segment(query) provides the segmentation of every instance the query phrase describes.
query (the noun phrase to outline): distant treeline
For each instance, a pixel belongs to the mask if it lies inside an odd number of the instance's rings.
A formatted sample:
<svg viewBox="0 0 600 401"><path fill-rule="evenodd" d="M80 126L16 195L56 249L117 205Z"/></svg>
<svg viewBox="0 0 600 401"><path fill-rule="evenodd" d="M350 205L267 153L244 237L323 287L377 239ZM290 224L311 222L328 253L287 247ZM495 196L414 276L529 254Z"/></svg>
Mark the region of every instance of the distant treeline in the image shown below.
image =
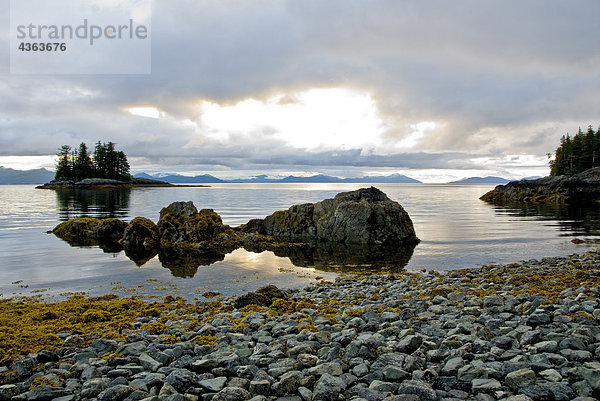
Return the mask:
<svg viewBox="0 0 600 401"><path fill-rule="evenodd" d="M72 180L79 181L88 178L102 178L122 180L128 180L132 178L129 172L130 167L126 156L123 151L115 151L115 144L111 142L105 143L98 141L95 146L94 153L90 154L86 144L82 142L77 150L72 150L69 145L63 145L59 150L55 176L55 180Z"/></svg>
<svg viewBox="0 0 600 401"><path fill-rule="evenodd" d="M555 159L550 161L551 173L552 176L575 174L600 165L600 128L595 132L590 124L587 131L583 132L580 128L578 133L572 138L569 134L562 136L560 145L556 150L555 155Z"/></svg>

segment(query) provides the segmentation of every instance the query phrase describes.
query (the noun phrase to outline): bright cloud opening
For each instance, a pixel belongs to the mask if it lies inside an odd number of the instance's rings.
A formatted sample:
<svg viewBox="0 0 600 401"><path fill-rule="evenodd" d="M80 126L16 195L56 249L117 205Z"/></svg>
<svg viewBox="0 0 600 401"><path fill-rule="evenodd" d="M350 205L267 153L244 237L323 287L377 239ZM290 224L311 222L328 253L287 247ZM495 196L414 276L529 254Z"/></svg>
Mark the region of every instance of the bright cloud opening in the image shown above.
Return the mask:
<svg viewBox="0 0 600 401"><path fill-rule="evenodd" d="M131 107L126 109L130 114L138 116L156 119L163 118L165 117L166 113L161 111L154 107Z"/></svg>
<svg viewBox="0 0 600 401"><path fill-rule="evenodd" d="M224 143L235 137L239 136L278 140L294 147L309 150L350 149L369 147L376 147L381 144L381 140L385 127L374 100L369 93L339 88L313 89L291 95L276 95L264 101L248 99L231 106L224 106L206 101L202 103L202 115L200 124L203 128L205 136Z"/></svg>
<svg viewBox="0 0 600 401"><path fill-rule="evenodd" d="M416 124L411 124L409 128L411 132L403 139L396 144L396 147L400 149L409 149L415 147L425 136L428 131L435 130L437 126L436 123L424 121Z"/></svg>

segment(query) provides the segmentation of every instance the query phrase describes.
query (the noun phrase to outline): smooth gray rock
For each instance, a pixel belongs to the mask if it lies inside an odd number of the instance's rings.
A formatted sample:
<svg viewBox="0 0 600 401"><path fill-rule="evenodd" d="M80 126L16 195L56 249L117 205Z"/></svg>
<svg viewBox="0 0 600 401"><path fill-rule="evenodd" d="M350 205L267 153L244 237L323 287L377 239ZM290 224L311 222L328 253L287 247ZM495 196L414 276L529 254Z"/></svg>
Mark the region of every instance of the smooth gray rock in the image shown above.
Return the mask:
<svg viewBox="0 0 600 401"><path fill-rule="evenodd" d="M63 389L47 385L39 385L30 390L27 395L27 401L48 401L60 397L67 395L65 390Z"/></svg>
<svg viewBox="0 0 600 401"><path fill-rule="evenodd" d="M271 394L271 382L267 380L251 380L249 386L249 390L251 394L258 394L262 395L267 396Z"/></svg>
<svg viewBox="0 0 600 401"><path fill-rule="evenodd" d="M472 391L476 393L492 393L501 389L502 386L500 382L494 379L473 379L471 383L472 385Z"/></svg>
<svg viewBox="0 0 600 401"><path fill-rule="evenodd" d="M321 376L325 374L329 374L335 376L340 376L343 372L342 368L340 364L335 362L327 362L329 363L324 363L316 366L312 368L308 369L308 374L319 376Z"/></svg>
<svg viewBox="0 0 600 401"><path fill-rule="evenodd" d="M156 372L162 365L161 363L157 361L145 352L143 352L138 358L140 365L141 365L147 370L149 370L153 372Z"/></svg>
<svg viewBox="0 0 600 401"><path fill-rule="evenodd" d="M536 381L536 375L534 371L530 369L521 369L510 373L506 375L505 381L506 385L514 389L526 387L535 383Z"/></svg>
<svg viewBox="0 0 600 401"><path fill-rule="evenodd" d="M314 388L313 395L313 400L332 401L337 401L339 395L345 390L346 386L345 382L340 378L332 375L328 373L324 373L320 378L316 384Z"/></svg>
<svg viewBox="0 0 600 401"><path fill-rule="evenodd" d="M398 395L405 394L412 394L416 395L423 401L437 401L437 395L435 391L430 384L423 381L413 380L406 380L400 384L397 391Z"/></svg>
<svg viewBox="0 0 600 401"><path fill-rule="evenodd" d="M98 395L98 401L122 401L134 391L134 389L126 385L119 385L121 384L111 387L110 387L103 391Z"/></svg>
<svg viewBox="0 0 600 401"><path fill-rule="evenodd" d="M417 335L409 335L399 341L396 348L398 352L406 354L411 354L417 350L421 345L423 341L422 337Z"/></svg>
<svg viewBox="0 0 600 401"><path fill-rule="evenodd" d="M0 401L7 401L11 399L14 396L18 395L20 392L19 388L14 384L7 384L0 386Z"/></svg>
<svg viewBox="0 0 600 401"><path fill-rule="evenodd" d="M83 383L81 391L81 396L90 398L95 397L100 393L107 388L110 381L108 378L95 378L87 381Z"/></svg>
<svg viewBox="0 0 600 401"><path fill-rule="evenodd" d="M296 393L301 384L303 376L300 371L291 371L284 374L280 377L278 382L273 385L273 390L277 393L281 395L292 395Z"/></svg>
<svg viewBox="0 0 600 401"><path fill-rule="evenodd" d="M196 374L185 369L175 369L166 377L165 381L170 384L180 393L185 393L185 391L197 382L197 378Z"/></svg>
<svg viewBox="0 0 600 401"><path fill-rule="evenodd" d="M243 401L251 399L251 394L246 390L242 388L236 387L226 387L217 393L212 399L212 401Z"/></svg>
<svg viewBox="0 0 600 401"><path fill-rule="evenodd" d="M218 392L224 388L227 381L227 377L217 377L215 378L209 379L205 379L198 382L199 386L209 391L210 392Z"/></svg>
<svg viewBox="0 0 600 401"><path fill-rule="evenodd" d="M458 357L451 358L446 362L442 368L441 373L442 375L447 376L454 376L458 373L459 369L465 366L465 363L462 357L458 356Z"/></svg>
<svg viewBox="0 0 600 401"><path fill-rule="evenodd" d="M596 391L600 391L600 362L588 362L583 364L582 374L583 378L589 385L592 389Z"/></svg>

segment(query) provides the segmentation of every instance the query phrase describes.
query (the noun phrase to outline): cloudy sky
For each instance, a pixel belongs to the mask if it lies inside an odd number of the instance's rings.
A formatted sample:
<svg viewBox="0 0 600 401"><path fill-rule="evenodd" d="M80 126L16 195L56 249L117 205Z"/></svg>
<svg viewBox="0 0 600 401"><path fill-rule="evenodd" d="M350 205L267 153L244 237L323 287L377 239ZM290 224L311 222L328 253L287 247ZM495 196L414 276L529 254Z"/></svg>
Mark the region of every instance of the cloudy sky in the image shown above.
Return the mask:
<svg viewBox="0 0 600 401"><path fill-rule="evenodd" d="M389 0L153 0L151 14L151 74L30 75L10 74L9 40L10 0L0 0L0 77L0 165L15 168L53 167L52 156L60 145L112 141L127 154L134 172L210 173L220 177L319 173L348 176L400 173L429 182L444 182L458 177L492 175L516 178L548 174L546 153L554 151L562 134L600 123L600 3L596 0L493 0L419 1Z"/></svg>

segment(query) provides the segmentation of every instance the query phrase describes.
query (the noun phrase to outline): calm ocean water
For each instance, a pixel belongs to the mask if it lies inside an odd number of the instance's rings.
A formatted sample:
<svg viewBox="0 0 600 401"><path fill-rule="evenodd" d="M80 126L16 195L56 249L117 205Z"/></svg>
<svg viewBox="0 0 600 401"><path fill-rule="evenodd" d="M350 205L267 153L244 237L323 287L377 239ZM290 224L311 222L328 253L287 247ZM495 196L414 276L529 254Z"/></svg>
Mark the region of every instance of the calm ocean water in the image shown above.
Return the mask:
<svg viewBox="0 0 600 401"><path fill-rule="evenodd" d="M160 209L173 201L192 200L198 208L211 208L221 215L226 224L239 225L252 218L259 218L298 203L313 202L332 197L337 193L370 185L352 184L221 184L206 188L142 188L130 190L80 191L35 190L32 186L0 186L0 293L5 297L21 294L57 294L80 291L95 295L110 292L139 295L172 293L192 299L209 290L231 295L250 291L268 283L284 287L302 286L319 276L331 280L335 274L310 268L296 266L287 258L277 257L272 252L252 253L240 249L226 256L223 261L186 271L187 277L176 277L171 270L163 267L157 257L138 267L122 253L105 253L97 247L85 248L72 247L54 236L46 233L61 221L78 216L130 218L141 215L157 222ZM595 247L594 242L600 235L600 211L598 207L542 208L513 209L488 205L477 198L493 187L487 185L384 184L376 184L392 199L401 203L411 216L420 242L405 268L442 270L470 267L491 263L509 263L527 259L580 253ZM573 236L586 240L584 244L572 244Z"/></svg>

